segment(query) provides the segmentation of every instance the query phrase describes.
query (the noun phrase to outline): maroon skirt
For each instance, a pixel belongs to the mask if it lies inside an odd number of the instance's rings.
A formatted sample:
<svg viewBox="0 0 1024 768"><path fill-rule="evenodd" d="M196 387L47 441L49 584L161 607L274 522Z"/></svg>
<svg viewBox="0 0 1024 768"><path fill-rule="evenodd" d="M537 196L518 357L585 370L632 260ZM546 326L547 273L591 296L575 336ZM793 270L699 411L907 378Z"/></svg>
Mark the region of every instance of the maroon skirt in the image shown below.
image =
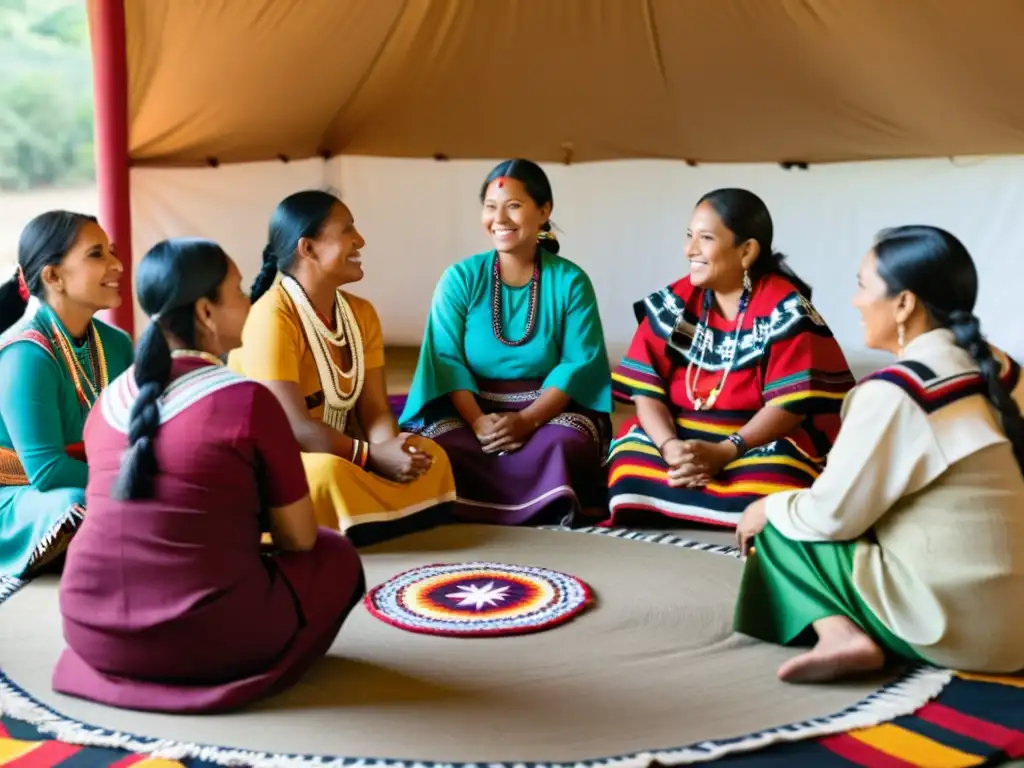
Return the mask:
<svg viewBox="0 0 1024 768"><path fill-rule="evenodd" d="M59 658L51 680L54 691L120 708L178 713L202 713L234 710L294 685L307 670L327 653L347 616L366 592L361 559L352 544L339 533L321 528L315 546L308 552L288 552L266 558L266 566L291 595L286 603L253 600L245 584L197 607L177 621L144 631L100 629L64 619L64 632L68 645Z"/></svg>

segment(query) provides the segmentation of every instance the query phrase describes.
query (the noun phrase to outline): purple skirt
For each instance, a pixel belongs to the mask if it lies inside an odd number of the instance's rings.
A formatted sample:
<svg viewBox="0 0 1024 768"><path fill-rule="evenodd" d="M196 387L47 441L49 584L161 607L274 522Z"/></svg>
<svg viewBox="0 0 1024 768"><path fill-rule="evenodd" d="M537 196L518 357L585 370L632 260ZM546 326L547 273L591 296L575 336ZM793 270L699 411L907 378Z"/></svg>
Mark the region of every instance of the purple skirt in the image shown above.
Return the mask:
<svg viewBox="0 0 1024 768"><path fill-rule="evenodd" d="M456 413L445 397L427 410L427 417L417 430L422 436L434 440L446 451L453 469L457 494L454 516L465 522L507 525L544 524L591 525L607 517L607 473L606 462L611 425L609 415L588 411L571 402L564 412L537 430L521 450L503 455L485 454L473 430ZM480 380L477 401L484 413L520 411L532 404L541 395L541 382Z"/></svg>

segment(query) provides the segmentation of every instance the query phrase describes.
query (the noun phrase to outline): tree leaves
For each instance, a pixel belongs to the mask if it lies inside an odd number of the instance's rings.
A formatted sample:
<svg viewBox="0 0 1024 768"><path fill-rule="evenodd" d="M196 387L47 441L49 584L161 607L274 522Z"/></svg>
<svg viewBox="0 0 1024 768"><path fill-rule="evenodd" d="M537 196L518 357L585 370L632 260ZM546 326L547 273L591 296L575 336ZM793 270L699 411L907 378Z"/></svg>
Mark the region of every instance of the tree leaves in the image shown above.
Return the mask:
<svg viewBox="0 0 1024 768"><path fill-rule="evenodd" d="M0 0L0 68L6 75L0 82L0 190L21 190L47 186L69 186L93 181L94 175L91 67L85 4L80 0Z"/></svg>

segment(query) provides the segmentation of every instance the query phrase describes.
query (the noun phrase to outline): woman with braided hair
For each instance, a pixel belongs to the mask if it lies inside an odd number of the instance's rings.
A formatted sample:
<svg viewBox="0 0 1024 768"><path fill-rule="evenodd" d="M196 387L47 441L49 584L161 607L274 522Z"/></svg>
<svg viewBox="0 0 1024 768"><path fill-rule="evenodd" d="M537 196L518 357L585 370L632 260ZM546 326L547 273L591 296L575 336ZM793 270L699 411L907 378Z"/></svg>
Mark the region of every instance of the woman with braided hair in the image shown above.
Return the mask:
<svg viewBox="0 0 1024 768"><path fill-rule="evenodd" d="M360 547L446 521L455 495L453 475L445 453L430 440L400 432L387 395L383 335L379 318L371 303L347 291L348 286L363 279L361 248L365 245L347 206L332 194L312 189L285 197L272 216L262 269L251 290L253 306L242 335L242 346L230 354L230 367L265 384L278 398L299 441L318 523L341 531Z"/></svg>
<svg viewBox="0 0 1024 768"><path fill-rule="evenodd" d="M854 305L862 314L866 346L896 353L900 360L863 380L844 400L842 426L825 470L808 489L770 495L746 508L737 530L739 543L747 557L734 623L739 632L784 645L816 639L815 647L785 663L778 672L782 679L797 682L823 681L881 668L889 656L982 673L1014 673L1024 668L1024 620L1018 607L1024 602L1024 447L1024 386L1017 363L988 344L973 313L979 285L975 265L965 247L952 234L931 226L904 226L882 232L861 266Z"/></svg>
<svg viewBox="0 0 1024 768"><path fill-rule="evenodd" d="M219 246L206 240L180 239L160 242L145 255L138 268L136 293L151 322L140 340L135 366L111 383L85 426L85 442L89 457L88 516L69 552L59 591L66 643L52 679L56 691L120 707L176 712L231 710L289 685L328 650L348 613L365 592L360 558L351 543L335 531L317 528L299 449L282 408L266 388L227 369L219 358L237 345L249 307L238 268ZM276 552L261 552L261 532L268 530Z"/></svg>
<svg viewBox="0 0 1024 768"><path fill-rule="evenodd" d="M122 267L106 234L92 216L60 210L43 213L30 221L20 236L17 268L11 279L0 285L0 518L0 576L28 577L57 562L82 521L88 472L82 441L83 424L100 392L132 363L132 341L124 332L95 318L97 312L119 306Z"/></svg>

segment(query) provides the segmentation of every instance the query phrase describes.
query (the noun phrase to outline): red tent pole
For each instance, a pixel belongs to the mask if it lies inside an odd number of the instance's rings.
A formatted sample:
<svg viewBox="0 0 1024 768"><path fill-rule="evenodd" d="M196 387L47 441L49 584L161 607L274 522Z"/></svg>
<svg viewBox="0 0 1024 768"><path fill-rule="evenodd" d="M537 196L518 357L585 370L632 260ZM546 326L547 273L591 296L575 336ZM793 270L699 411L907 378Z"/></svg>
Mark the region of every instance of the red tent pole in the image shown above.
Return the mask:
<svg viewBox="0 0 1024 768"><path fill-rule="evenodd" d="M133 336L134 324L131 237L128 124L128 81L124 0L92 0L90 24L94 86L96 156L100 222L109 236L124 267L120 287L122 305L105 313L107 320Z"/></svg>

